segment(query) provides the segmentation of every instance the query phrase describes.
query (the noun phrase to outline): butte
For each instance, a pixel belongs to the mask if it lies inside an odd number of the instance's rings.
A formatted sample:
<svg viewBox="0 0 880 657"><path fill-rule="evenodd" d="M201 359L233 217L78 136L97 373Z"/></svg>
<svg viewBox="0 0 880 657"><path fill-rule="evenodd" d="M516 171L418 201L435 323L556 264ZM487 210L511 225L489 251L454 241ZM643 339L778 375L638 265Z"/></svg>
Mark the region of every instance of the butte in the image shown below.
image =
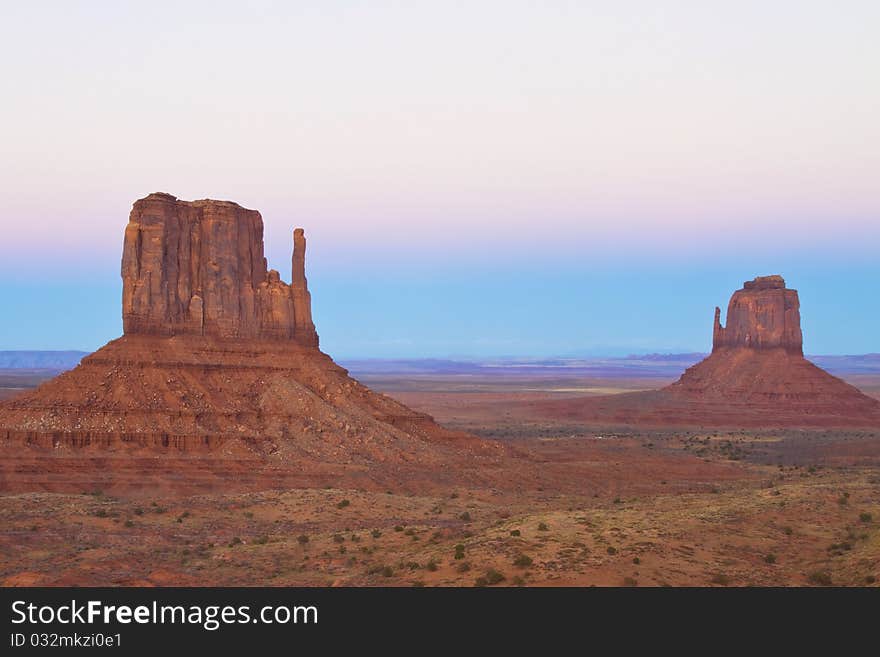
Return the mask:
<svg viewBox="0 0 880 657"><path fill-rule="evenodd" d="M880 428L880 401L867 396L851 385L823 370L804 358L798 293L787 288L781 275L756 277L733 294L729 302L725 327L720 322L720 307L715 309L712 352L706 359L687 369L678 381L660 390L534 403L531 410L539 415L550 414L602 425L804 428L819 427Z"/></svg>
<svg viewBox="0 0 880 657"><path fill-rule="evenodd" d="M124 335L83 359L80 365L31 391L0 404L0 490L72 492L106 490L183 492L309 486L411 487L421 481L446 483L463 472L452 464L463 461L478 467L481 458L494 459L502 448L466 434L446 430L426 416L360 384L319 349L305 272L306 241L302 229L294 229L291 282L285 284L277 271L266 269L261 214L228 201L204 200L187 202L165 193L154 193L134 203L125 232L122 262L122 310Z"/></svg>

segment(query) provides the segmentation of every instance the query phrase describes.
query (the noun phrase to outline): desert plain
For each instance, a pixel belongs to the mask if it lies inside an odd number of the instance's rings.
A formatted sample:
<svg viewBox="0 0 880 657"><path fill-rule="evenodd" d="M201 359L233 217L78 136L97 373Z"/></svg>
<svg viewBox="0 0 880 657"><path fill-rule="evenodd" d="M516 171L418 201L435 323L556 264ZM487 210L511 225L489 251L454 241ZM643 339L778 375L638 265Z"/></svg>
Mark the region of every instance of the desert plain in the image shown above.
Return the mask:
<svg viewBox="0 0 880 657"><path fill-rule="evenodd" d="M217 453L213 467L197 456L199 476L172 483L141 462L142 486L134 486L131 454L118 454L124 476L100 476L114 471L114 452L76 452L90 475L56 490L45 482L32 492L0 494L0 581L4 586L69 585L470 586L872 586L880 575L880 429L785 429L599 426L534 413L532 403L660 388L676 379L679 363L594 364L589 367L465 367L368 362L344 363L361 382L431 416L445 428L478 436L505 447L503 462L472 463L466 455L448 464L453 473L417 476L390 463L382 479L353 487L334 482L351 480L333 472L313 473L313 483L273 484L269 476L248 478L253 467L243 453ZM1 395L11 398L55 373L47 370L5 370L0 378ZM880 374L869 368L846 367L841 375L871 396L880 399ZM7 491L15 478L28 476L27 462L19 460L16 473L5 469L0 483Z"/></svg>

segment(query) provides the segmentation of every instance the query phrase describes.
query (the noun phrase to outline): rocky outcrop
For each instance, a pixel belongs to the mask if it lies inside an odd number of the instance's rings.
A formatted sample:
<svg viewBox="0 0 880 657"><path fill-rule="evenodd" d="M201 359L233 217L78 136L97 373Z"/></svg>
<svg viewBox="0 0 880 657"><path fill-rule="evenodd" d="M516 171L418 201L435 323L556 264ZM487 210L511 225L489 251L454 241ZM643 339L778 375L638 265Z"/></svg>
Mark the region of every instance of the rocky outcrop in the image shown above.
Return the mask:
<svg viewBox="0 0 880 657"><path fill-rule="evenodd" d="M865 395L853 386L821 369L803 357L798 294L796 290L787 289L783 277L776 275L754 278L733 294L728 307L726 328L720 324L720 309L716 307L713 337L713 350L709 357L687 369L676 382L660 390L534 404L536 414L549 413L605 425L661 425L739 427L880 427L880 402Z"/></svg>
<svg viewBox="0 0 880 657"><path fill-rule="evenodd" d="M304 272L305 240L302 229L295 230L292 285L285 284L276 270L267 270L263 241L263 223L259 212L246 209L233 202L210 200L187 202L165 193L155 193L135 202L125 232L122 263L124 333L165 336L184 334L236 338L293 340L305 345L318 347L318 337L311 319L310 297Z"/></svg>
<svg viewBox="0 0 880 657"><path fill-rule="evenodd" d="M263 224L259 213L230 202L208 200L185 202L167 194L152 194L134 204L125 232L122 264L124 336L105 345L74 368L32 390L0 403L0 490L82 490L83 480L102 481L115 488L171 486L178 490L204 489L198 482L210 469L210 483L226 490L248 479L242 472L252 472L249 486L308 485L393 486L410 477L424 481L449 477L448 463L473 463L476 456L493 460L505 450L470 435L443 429L430 418L360 384L319 349L305 272L305 238L302 229L294 230L291 285L267 267L263 252ZM142 472L151 472L149 483L139 477Z"/></svg>
<svg viewBox="0 0 880 657"><path fill-rule="evenodd" d="M786 288L784 279L778 275L758 277L745 283L743 288L733 293L728 306L727 326L723 327L720 322L720 308L716 307L713 337L713 350L729 347L740 347L754 349L769 349L782 348L791 353L803 355L798 295L796 290Z"/></svg>

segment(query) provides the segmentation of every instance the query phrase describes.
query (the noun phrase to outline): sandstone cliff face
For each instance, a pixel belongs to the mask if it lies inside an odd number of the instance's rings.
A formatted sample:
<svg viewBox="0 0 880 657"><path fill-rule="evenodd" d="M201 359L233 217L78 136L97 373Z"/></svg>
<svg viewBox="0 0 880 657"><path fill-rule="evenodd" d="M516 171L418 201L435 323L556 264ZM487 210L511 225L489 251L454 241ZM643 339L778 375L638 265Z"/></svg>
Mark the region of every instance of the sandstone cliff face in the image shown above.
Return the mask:
<svg viewBox="0 0 880 657"><path fill-rule="evenodd" d="M785 288L785 281L780 275L757 277L744 284L743 289L734 292L730 300L727 313L727 326L723 327L720 322L720 308L716 307L713 337L713 352L722 348L772 349L782 348L791 353L802 355L802 335L800 323L798 291Z"/></svg>
<svg viewBox="0 0 880 657"><path fill-rule="evenodd" d="M302 229L295 230L293 279L291 285L284 283L277 271L268 270L263 248L263 223L260 214L231 202L208 200L187 202L165 193L155 193L135 202L125 232L122 262L123 294L123 324L125 334L166 335L186 334L232 338L294 340L301 344L318 347L318 337L311 319L310 298L304 273L305 241Z"/></svg>

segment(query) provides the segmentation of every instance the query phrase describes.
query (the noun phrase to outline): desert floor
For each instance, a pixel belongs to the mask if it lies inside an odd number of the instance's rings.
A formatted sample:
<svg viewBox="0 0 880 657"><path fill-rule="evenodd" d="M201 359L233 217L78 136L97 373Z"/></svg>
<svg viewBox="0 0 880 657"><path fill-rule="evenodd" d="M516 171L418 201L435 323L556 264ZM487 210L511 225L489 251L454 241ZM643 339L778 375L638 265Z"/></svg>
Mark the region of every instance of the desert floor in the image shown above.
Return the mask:
<svg viewBox="0 0 880 657"><path fill-rule="evenodd" d="M433 416L445 425L509 443L547 467L547 483L537 487L452 488L424 493L320 488L187 496L110 494L96 489L70 493L25 493L0 495L0 583L7 585L217 585L492 586L537 585L685 586L875 585L880 575L880 431L788 431L599 429L543 419L537 423L517 412L518 402L561 395L588 394L658 387L661 379L476 378L471 376L360 376L363 382ZM875 395L880 386L874 379L857 383ZM567 484L554 491L553 476Z"/></svg>

